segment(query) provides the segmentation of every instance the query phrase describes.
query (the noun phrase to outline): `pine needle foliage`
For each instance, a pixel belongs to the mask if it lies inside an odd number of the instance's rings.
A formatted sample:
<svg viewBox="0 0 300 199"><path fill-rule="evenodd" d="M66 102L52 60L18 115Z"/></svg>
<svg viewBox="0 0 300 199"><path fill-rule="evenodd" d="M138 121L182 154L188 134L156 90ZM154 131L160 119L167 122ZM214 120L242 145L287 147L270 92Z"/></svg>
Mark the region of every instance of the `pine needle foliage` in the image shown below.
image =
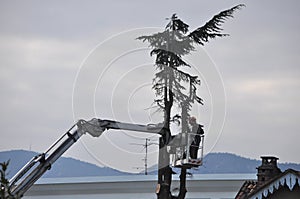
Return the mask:
<svg viewBox="0 0 300 199"><path fill-rule="evenodd" d="M0 195L0 199L17 199L11 193L9 187L9 181L6 176L7 176L7 172L9 163L11 161L7 160L9 161L0 163Z"/></svg>
<svg viewBox="0 0 300 199"><path fill-rule="evenodd" d="M193 31L189 32L189 25L184 22L175 14L168 18L169 21L166 26L164 31L150 35L138 37L138 39L149 43L149 47L153 49L150 53L151 56L156 56L155 63L157 71L153 80L153 88L158 98L154 100L161 109L166 110L168 104L173 104L169 99L173 99L179 107L186 109L188 114L191 109L193 104L196 103L203 104L202 98L197 95L197 88L200 84L198 77L187 73L182 70L185 67L191 67L183 58L186 55L195 50L194 44L202 45L202 46L210 40L219 37L229 36L223 33L221 26L227 18L232 18L235 11L240 9L244 6L242 3L227 10L221 12L215 16L202 26ZM186 82L189 86L183 86ZM171 93L172 97L169 96Z"/></svg>

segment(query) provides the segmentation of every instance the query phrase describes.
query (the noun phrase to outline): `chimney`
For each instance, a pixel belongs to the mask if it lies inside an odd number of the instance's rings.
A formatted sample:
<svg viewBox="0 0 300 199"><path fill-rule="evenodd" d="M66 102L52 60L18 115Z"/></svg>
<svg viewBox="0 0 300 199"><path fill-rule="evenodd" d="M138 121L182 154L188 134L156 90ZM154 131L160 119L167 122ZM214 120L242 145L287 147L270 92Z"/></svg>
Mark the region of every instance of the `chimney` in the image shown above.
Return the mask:
<svg viewBox="0 0 300 199"><path fill-rule="evenodd" d="M277 157L269 156L263 156L261 157L262 161L262 164L258 167L257 168L257 174L258 186L260 186L264 184L276 176L281 173L281 171L277 166L277 162L278 158Z"/></svg>

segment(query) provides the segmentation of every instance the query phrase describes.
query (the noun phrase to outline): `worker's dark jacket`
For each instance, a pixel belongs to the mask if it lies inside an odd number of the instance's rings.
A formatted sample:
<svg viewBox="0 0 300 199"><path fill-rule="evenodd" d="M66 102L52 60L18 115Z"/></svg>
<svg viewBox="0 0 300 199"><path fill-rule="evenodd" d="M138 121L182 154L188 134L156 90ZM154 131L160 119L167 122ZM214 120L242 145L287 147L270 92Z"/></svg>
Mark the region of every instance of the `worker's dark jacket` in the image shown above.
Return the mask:
<svg viewBox="0 0 300 199"><path fill-rule="evenodd" d="M201 135L205 134L204 133L204 130L202 128L203 126L199 124L197 124L192 127L192 132L194 136L194 138L191 144L190 149L190 154L191 158L195 159L196 157L197 159L197 154L199 145L201 140Z"/></svg>

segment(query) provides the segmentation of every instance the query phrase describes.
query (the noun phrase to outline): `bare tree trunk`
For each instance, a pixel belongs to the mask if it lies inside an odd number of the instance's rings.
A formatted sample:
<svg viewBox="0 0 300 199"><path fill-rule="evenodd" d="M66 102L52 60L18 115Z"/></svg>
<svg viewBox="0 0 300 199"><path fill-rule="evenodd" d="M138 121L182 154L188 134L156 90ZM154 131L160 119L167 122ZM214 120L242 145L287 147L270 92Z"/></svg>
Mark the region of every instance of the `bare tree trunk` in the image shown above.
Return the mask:
<svg viewBox="0 0 300 199"><path fill-rule="evenodd" d="M160 199L170 199L172 198L170 189L171 185L172 177L172 170L169 165L170 160L169 159L169 155L167 149L167 144L169 143L171 135L170 130L170 126L171 110L173 103L173 94L170 88L170 83L167 78L165 81L164 98L164 106L165 104L164 111L164 126L162 130L161 131L161 137L159 140L159 145L158 176L158 183L159 189L157 193L157 198Z"/></svg>
<svg viewBox="0 0 300 199"><path fill-rule="evenodd" d="M159 151L158 178L158 183L159 189L157 193L157 198L160 199L170 199L171 197L170 198L171 192L170 194L171 175L172 175L170 171L171 169L168 164L169 160L168 162L169 157L167 151L167 147L165 146L165 142L163 137L162 136L159 140Z"/></svg>
<svg viewBox="0 0 300 199"><path fill-rule="evenodd" d="M180 185L178 199L184 199L186 195L187 191L186 186L186 168L181 168L180 181Z"/></svg>

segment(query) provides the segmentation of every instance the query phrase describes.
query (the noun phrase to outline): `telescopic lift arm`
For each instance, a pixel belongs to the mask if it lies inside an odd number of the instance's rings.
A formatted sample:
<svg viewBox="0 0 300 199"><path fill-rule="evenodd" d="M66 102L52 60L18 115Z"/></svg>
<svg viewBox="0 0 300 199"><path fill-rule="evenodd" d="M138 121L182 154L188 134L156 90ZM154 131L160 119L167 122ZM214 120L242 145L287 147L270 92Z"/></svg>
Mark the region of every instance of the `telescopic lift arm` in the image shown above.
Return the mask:
<svg viewBox="0 0 300 199"><path fill-rule="evenodd" d="M27 190L48 170L50 169L52 164L59 158L63 155L63 153L71 147L82 135L87 133L94 137L100 137L104 131L110 129L115 129L142 132L148 133L159 134L162 128L162 125L144 125L134 124L119 122L108 120L103 120L95 118L89 121L80 120L74 125L64 134L48 149L44 152L34 157L12 178L9 183L9 188L7 194L8 195L16 197L22 197Z"/></svg>

